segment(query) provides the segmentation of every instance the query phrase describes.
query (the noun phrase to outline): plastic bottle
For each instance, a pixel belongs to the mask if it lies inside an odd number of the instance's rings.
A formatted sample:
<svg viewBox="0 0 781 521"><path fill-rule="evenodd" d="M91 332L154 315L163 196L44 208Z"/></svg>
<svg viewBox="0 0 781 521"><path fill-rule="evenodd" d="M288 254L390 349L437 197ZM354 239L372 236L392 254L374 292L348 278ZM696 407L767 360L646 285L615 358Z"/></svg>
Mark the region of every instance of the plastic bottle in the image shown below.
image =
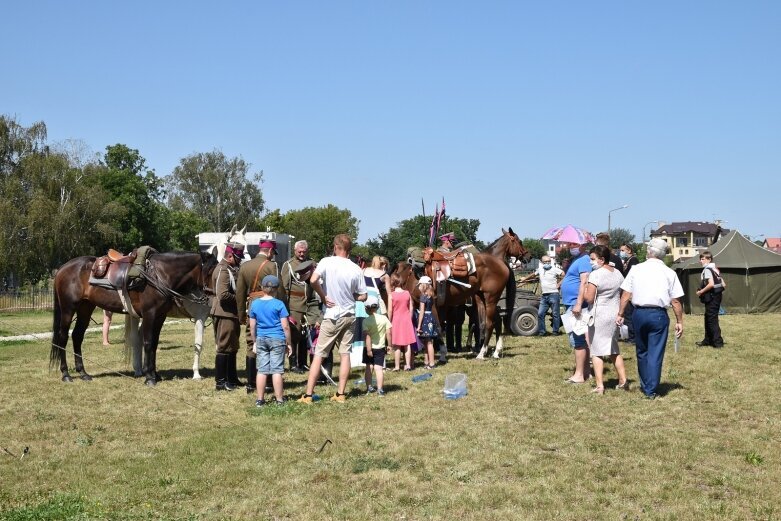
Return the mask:
<svg viewBox="0 0 781 521"><path fill-rule="evenodd" d="M365 380L364 378L360 378L362 379L355 380L354 385L357 386L363 385L365 384Z"/></svg>
<svg viewBox="0 0 781 521"><path fill-rule="evenodd" d="M413 383L417 383L429 380L433 377L433 373L426 373L418 375L412 377L412 379L411 379Z"/></svg>

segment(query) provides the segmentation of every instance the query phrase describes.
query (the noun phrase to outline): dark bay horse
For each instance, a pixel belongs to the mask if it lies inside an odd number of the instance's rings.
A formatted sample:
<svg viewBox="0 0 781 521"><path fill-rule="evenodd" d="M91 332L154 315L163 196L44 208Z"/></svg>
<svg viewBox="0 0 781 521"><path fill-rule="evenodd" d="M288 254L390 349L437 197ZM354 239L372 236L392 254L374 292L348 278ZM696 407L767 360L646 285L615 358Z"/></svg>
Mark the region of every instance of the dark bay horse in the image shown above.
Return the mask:
<svg viewBox="0 0 781 521"><path fill-rule="evenodd" d="M484 359L492 334L496 335L496 346L493 356L498 359L503 348L501 321L497 320L497 306L503 293L507 290L507 312L511 315L515 297L515 281L505 259L508 257L527 258L529 254L518 237L511 228L507 231L503 230L503 235L482 252L474 254L475 266L475 273L469 275L467 281L470 287L448 282L444 307L458 306L466 303L473 296L479 314L482 347L476 358ZM416 285L417 279L410 265L401 261L395 270L405 283L406 290ZM442 318L447 314L440 308L438 315ZM410 289L414 299L417 294Z"/></svg>
<svg viewBox="0 0 781 521"><path fill-rule="evenodd" d="M191 295L201 293L209 286L210 276L217 262L215 257L209 254L175 252L154 254L149 257L147 270L144 276L146 283L143 291L130 291L130 300L134 310L142 319L142 332L144 348L143 371L146 385L155 386L159 377L156 370L156 352L161 329L168 313L178 301L194 299ZM63 382L73 382L67 368L66 349L70 325L75 315L77 320L72 333L75 359L75 369L81 376L82 380L88 381L93 378L84 370L81 348L84 335L95 307L118 313L124 313L122 303L116 291L93 286L88 283L95 257L78 257L66 262L58 271L54 280L54 308L52 349L50 355L50 363L53 367L59 361Z"/></svg>

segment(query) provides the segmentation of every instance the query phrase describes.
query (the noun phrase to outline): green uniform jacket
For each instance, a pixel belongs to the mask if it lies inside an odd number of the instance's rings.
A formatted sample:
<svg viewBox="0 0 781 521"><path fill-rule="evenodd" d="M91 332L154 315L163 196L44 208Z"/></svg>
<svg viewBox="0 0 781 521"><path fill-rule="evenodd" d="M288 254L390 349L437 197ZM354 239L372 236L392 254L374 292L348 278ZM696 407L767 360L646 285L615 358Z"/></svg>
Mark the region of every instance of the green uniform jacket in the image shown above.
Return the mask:
<svg viewBox="0 0 781 521"><path fill-rule="evenodd" d="M279 277L278 268L276 263L263 254L259 254L253 259L242 263L240 267L237 279L237 286L236 293L238 316L241 321L247 318L247 299L249 294L255 291L259 291L263 278L267 275L274 275ZM271 295L285 302L286 301L284 288L281 283L276 295Z"/></svg>
<svg viewBox="0 0 781 521"><path fill-rule="evenodd" d="M224 258L215 268L212 277L214 285L215 297L212 304L211 315L217 317L238 318L237 310L236 287L237 268L229 265Z"/></svg>
<svg viewBox="0 0 781 521"><path fill-rule="evenodd" d="M300 324L302 320L306 319L306 323L313 326L319 321L320 313L320 303L318 297L312 288L309 283L297 281L295 272L298 266L303 262L294 257L284 264L281 271L281 283L287 297L285 301L291 316Z"/></svg>

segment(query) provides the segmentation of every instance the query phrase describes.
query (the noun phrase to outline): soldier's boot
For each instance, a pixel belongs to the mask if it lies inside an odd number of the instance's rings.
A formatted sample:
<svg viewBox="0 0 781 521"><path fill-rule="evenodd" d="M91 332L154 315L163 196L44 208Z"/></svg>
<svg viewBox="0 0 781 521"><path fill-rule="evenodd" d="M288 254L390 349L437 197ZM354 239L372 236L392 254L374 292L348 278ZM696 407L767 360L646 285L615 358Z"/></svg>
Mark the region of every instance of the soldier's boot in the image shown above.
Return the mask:
<svg viewBox="0 0 781 521"><path fill-rule="evenodd" d="M234 391L236 387L229 383L227 379L227 370L228 358L227 354L221 353L217 353L215 360L215 391Z"/></svg>
<svg viewBox="0 0 781 521"><path fill-rule="evenodd" d="M233 352L228 355L227 370L227 381L235 387L244 387L244 383L240 381L237 372L237 353Z"/></svg>
<svg viewBox="0 0 781 521"><path fill-rule="evenodd" d="M257 371L256 358L252 357L246 357L245 364L246 362L246 367L247 383L246 388L247 394L253 394L256 390L256 383Z"/></svg>

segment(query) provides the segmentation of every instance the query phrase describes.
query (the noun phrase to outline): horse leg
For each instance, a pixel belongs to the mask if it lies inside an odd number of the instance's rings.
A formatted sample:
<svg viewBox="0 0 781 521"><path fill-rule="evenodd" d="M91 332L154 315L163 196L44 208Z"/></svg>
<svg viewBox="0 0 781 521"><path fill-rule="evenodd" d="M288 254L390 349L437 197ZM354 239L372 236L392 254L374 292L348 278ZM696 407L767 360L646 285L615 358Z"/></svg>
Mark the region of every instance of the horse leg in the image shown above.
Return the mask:
<svg viewBox="0 0 781 521"><path fill-rule="evenodd" d="M486 335L486 328L488 320L485 303L482 299L478 299L474 302L477 307L479 327L478 328L480 332L481 347L476 359L480 360L484 360L490 340L490 337Z"/></svg>
<svg viewBox="0 0 781 521"><path fill-rule="evenodd" d="M156 350L158 345L160 333L165 319L165 314L161 312L160 316L146 315L143 317L142 328L144 340L144 367L145 385L152 387L156 385L159 375L156 370Z"/></svg>
<svg viewBox="0 0 781 521"><path fill-rule="evenodd" d="M92 377L87 373L84 367L82 353L82 345L86 330L88 326L92 314L96 306L93 304L82 303L77 310L77 319L72 334L73 345L75 358L75 370L80 374L83 381L91 381Z"/></svg>
<svg viewBox="0 0 781 521"><path fill-rule="evenodd" d="M68 341L70 326L74 313L74 309L67 309L58 296L55 289L55 306L53 326L52 345L50 359L52 367L58 360L62 376L61 378L63 382L71 383L73 380L69 373L67 363L67 353L66 349Z"/></svg>
<svg viewBox="0 0 781 521"><path fill-rule="evenodd" d="M200 380L202 377L199 372L200 362L200 358L202 350L203 337L204 333L204 318L197 318L195 322L194 331L195 336L194 341L194 352L193 375L193 380Z"/></svg>
<svg viewBox="0 0 781 521"><path fill-rule="evenodd" d="M125 317L125 347L126 353L132 353L133 361L134 377L139 377L143 375L142 356L143 351L142 344L139 319L127 314Z"/></svg>
<svg viewBox="0 0 781 521"><path fill-rule="evenodd" d="M492 357L496 359L500 358L503 350L503 330L501 317L499 315L498 310L495 309L493 315L494 319L493 320L494 331L496 336L496 346Z"/></svg>

